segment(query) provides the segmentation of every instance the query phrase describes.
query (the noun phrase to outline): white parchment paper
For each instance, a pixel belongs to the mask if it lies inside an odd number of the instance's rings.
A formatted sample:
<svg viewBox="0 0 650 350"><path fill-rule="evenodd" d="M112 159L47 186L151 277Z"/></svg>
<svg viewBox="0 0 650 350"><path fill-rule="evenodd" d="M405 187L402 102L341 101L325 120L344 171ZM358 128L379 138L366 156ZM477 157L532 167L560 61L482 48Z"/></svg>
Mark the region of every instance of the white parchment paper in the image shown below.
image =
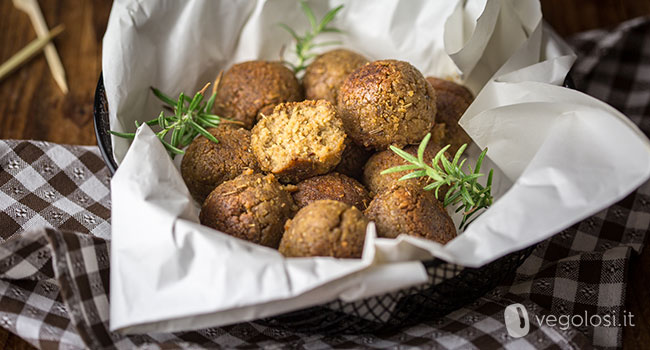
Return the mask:
<svg viewBox="0 0 650 350"><path fill-rule="evenodd" d="M530 0L450 1L383 0L348 1L333 24L344 30L343 45L372 59L394 58L409 61L425 74L460 79L478 95L460 122L480 148L489 147L487 166L495 168L494 194L497 201L462 234L445 246L410 236L387 239L376 238L373 224L368 227L363 259L302 258L285 260L277 251L234 238L198 224L198 208L192 200L178 170L149 128L143 125L132 144L114 137L114 150L120 166L112 180L111 329L127 333L188 330L260 318L340 298L349 301L426 282L427 277L420 260L436 257L474 268L542 240L625 196L650 176L650 143L629 120L611 107L579 92L559 87L575 58L566 45L543 26L539 2ZM281 46L291 44L291 38L276 25L282 21L301 31L308 25L295 0L242 1L194 0L187 1L115 0L104 40L103 69L113 131L133 131L134 120L148 120L159 113L160 104L147 89L153 85L172 95L196 90L234 63L251 59L277 59ZM311 1L318 17L343 1ZM476 156L478 146L469 153Z"/></svg>

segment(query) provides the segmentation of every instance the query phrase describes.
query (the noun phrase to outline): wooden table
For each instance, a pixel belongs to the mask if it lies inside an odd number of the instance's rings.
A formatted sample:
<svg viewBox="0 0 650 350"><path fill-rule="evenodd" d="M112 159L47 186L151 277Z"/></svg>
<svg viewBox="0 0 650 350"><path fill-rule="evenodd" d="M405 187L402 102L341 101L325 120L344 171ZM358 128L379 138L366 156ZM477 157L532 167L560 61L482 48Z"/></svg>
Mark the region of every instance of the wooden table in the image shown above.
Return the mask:
<svg viewBox="0 0 650 350"><path fill-rule="evenodd" d="M0 139L36 139L68 144L96 144L92 121L93 95L101 67L101 44L112 2L105 0L90 1L68 0L41 0L40 4L49 27L62 23L66 25L66 31L54 41L66 70L70 93L64 97L51 77L44 56L39 56L0 83ZM628 0L624 1L604 0L595 1L589 0L542 0L545 19L563 36L580 31L614 25L629 18L650 14L650 0ZM626 348L636 348L640 344L650 344L650 249L646 248L640 258L632 262L627 293L626 309L635 315L636 327L627 327L624 332L624 344ZM36 37L27 15L14 8L10 0L2 0L0 6L0 63L4 61ZM4 330L0 330L0 349L32 349L30 345Z"/></svg>

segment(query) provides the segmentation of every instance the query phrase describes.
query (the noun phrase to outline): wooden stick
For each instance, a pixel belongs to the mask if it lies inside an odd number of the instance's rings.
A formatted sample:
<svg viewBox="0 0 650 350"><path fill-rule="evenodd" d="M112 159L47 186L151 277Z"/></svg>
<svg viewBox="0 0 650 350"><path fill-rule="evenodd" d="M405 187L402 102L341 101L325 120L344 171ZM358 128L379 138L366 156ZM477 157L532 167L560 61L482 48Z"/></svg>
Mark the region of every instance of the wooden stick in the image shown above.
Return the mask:
<svg viewBox="0 0 650 350"><path fill-rule="evenodd" d="M36 0L13 0L14 6L28 14L38 37L42 38L46 37L49 31L41 10ZM62 64L55 47L51 42L45 48L45 55L53 77L57 84L65 95L68 91L68 88L65 76L65 72Z"/></svg>
<svg viewBox="0 0 650 350"><path fill-rule="evenodd" d="M38 38L32 41L32 42L15 54L8 60L0 66L0 80L1 80L10 73L38 53L55 37L61 33L64 29L64 25L59 25L42 38Z"/></svg>

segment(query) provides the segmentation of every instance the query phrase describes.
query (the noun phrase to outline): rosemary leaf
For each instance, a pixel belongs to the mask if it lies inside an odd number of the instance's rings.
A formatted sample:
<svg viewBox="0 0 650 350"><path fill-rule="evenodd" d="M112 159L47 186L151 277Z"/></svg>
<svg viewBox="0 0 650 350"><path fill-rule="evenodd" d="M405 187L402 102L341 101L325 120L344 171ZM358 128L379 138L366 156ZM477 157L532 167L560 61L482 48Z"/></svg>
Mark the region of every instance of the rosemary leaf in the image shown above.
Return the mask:
<svg viewBox="0 0 650 350"><path fill-rule="evenodd" d="M211 141L215 143L218 143L218 141L214 135L213 135L200 125L194 121L190 119L190 125L192 125L195 129L197 131L205 137Z"/></svg>
<svg viewBox="0 0 650 350"><path fill-rule="evenodd" d="M200 103L201 103L203 98L203 94L199 93L196 93L189 106L189 110L193 110L197 108Z"/></svg>
<svg viewBox="0 0 650 350"><path fill-rule="evenodd" d="M384 170L380 173L381 175L393 173L398 172L413 170L417 169L420 167L416 164L410 164L406 165L398 166L388 169Z"/></svg>
<svg viewBox="0 0 650 350"><path fill-rule="evenodd" d="M474 173L474 174L467 175L467 176L463 178L464 183L465 182L469 182L473 181L478 178L484 176L484 174L478 173L479 174Z"/></svg>
<svg viewBox="0 0 650 350"><path fill-rule="evenodd" d="M416 164L418 164L418 159L412 155L407 152L400 149L394 146L390 146L390 149L401 157L410 162Z"/></svg>
<svg viewBox="0 0 650 350"><path fill-rule="evenodd" d="M482 209L488 208L492 203L491 188L493 177L493 170L489 171L485 187L477 182L478 178L484 176L480 171L482 163L487 153L487 149L483 150L477 160L474 170L468 164L469 173L464 170L468 158L461 158L468 145L461 146L450 162L445 153L451 145L446 146L438 152L429 164L424 158L424 153L432 134L427 134L420 143L416 157L394 146L389 147L392 151L409 163L383 170L380 174L387 174L412 170L412 172L401 177L399 181L417 178L427 177L434 182L424 185L423 190L433 190L436 198L440 199L440 190L444 185L449 186L442 200L444 207L455 206L456 212L463 212L463 217L458 229L463 229L473 222L472 218Z"/></svg>
<svg viewBox="0 0 650 350"><path fill-rule="evenodd" d="M220 117L220 116L212 114L202 114L202 118L203 117L208 120L212 120L217 122L221 120L221 119L230 120L230 119ZM207 111L207 108L206 109Z"/></svg>
<svg viewBox="0 0 650 350"><path fill-rule="evenodd" d="M338 13L343 7L343 5L339 5L339 6L331 10L327 13L326 14L321 21L318 28L319 32L321 32L325 30L327 26L335 17Z"/></svg>
<svg viewBox="0 0 650 350"><path fill-rule="evenodd" d="M298 36L298 35L292 28L287 25L283 23L279 23L278 25L282 28L286 30L297 42L301 41L302 38Z"/></svg>
<svg viewBox="0 0 650 350"><path fill-rule="evenodd" d="M487 188L491 188L492 181L493 175L493 169L491 169L489 173L487 182L486 186Z"/></svg>
<svg viewBox="0 0 650 350"><path fill-rule="evenodd" d="M445 179L441 176L440 176L438 172L437 172L433 169L429 167L428 166L425 170L428 176L434 180L440 182L445 182Z"/></svg>
<svg viewBox="0 0 650 350"><path fill-rule="evenodd" d="M428 133L421 142L418 148L417 152L418 162L420 163L424 163L424 153L427 145L430 139L431 135L432 134Z"/></svg>
<svg viewBox="0 0 650 350"><path fill-rule="evenodd" d="M424 176L426 176L426 171L422 170L420 170L418 171L412 172L403 176L399 179L400 181L414 178L418 178Z"/></svg>
<svg viewBox="0 0 650 350"><path fill-rule="evenodd" d="M206 105L204 109L205 112L209 113L211 112L213 107L216 100L217 92L213 93L206 104ZM214 116L217 117L218 119L218 116ZM209 114L204 114L207 115Z"/></svg>
<svg viewBox="0 0 650 350"><path fill-rule="evenodd" d="M474 202L467 189L465 186L462 186L460 190L461 193L463 197L465 203L466 203L473 207L475 203Z"/></svg>
<svg viewBox="0 0 650 350"><path fill-rule="evenodd" d="M164 112L161 111L161 112L158 117L158 124L160 127L160 128L164 129L166 128L164 116Z"/></svg>
<svg viewBox="0 0 650 350"><path fill-rule="evenodd" d="M116 136L129 139L133 139L135 137L135 133L128 133L118 132L110 130L109 129L109 133L110 133Z"/></svg>
<svg viewBox="0 0 650 350"><path fill-rule="evenodd" d="M159 138L160 140L167 149L171 152L175 154L183 154L186 153L182 150L172 145L167 142L162 138Z"/></svg>
<svg viewBox="0 0 650 350"><path fill-rule="evenodd" d="M461 156L465 150L467 146L467 144L463 144L458 150L454 158L452 163L455 165L456 164L458 164L458 162Z"/></svg>
<svg viewBox="0 0 650 350"><path fill-rule="evenodd" d="M306 16L309 22L312 29L312 30L316 31L318 26L316 18L312 10L309 6L305 1L301 1L300 4L302 8L302 9Z"/></svg>
<svg viewBox="0 0 650 350"><path fill-rule="evenodd" d="M474 170L474 173L479 173L480 171L481 166L486 153L486 150L484 150L479 156L476 163Z"/></svg>
<svg viewBox="0 0 650 350"><path fill-rule="evenodd" d="M438 191L438 189L439 189L441 185L440 186L439 182L434 182L425 186L425 187L422 189L426 191L433 190L435 189L435 193L439 192ZM437 195L436 193L436 197L437 197Z"/></svg>
<svg viewBox="0 0 650 350"><path fill-rule="evenodd" d="M310 29L302 36L285 23L279 23L278 25L289 33L293 38L295 42L295 46L294 50L298 61L295 63L288 62L283 59L284 64L290 67L296 75L306 68L312 58L318 55L310 51L311 49L324 46L328 46L340 44L338 41L334 41L318 43L312 41L320 34L324 32L334 32L341 33L339 29L327 26L334 19L336 15L343 7L343 4L327 12L319 22L311 8L305 0L301 0L300 3L301 8L307 19L310 25Z"/></svg>
<svg viewBox="0 0 650 350"><path fill-rule="evenodd" d="M158 125L161 130L155 133L172 158L176 155L185 153L182 149L190 144L194 138L200 134L204 136L214 143L218 143L218 141L206 128L216 127L221 123L223 118L215 114L211 114L211 110L215 102L217 91L213 92L208 101L204 103L204 92L210 84L206 84L203 89L198 92L191 98L184 93L180 93L178 99L174 100L155 88L151 88L153 94L170 107L173 115L165 116L163 111L155 118L144 123L150 126ZM125 138L134 139L135 133L122 133L110 131L114 135ZM135 121L136 129L141 124ZM169 141L166 140L169 133Z"/></svg>
<svg viewBox="0 0 650 350"><path fill-rule="evenodd" d="M185 95L182 91L180 94L177 102L175 111L177 116L180 117L181 114L183 114L183 110L185 98Z"/></svg>
<svg viewBox="0 0 650 350"><path fill-rule="evenodd" d="M150 87L151 90L154 94L157 97L162 101L171 106L175 106L177 103L177 101L169 97L163 93L159 90L153 87Z"/></svg>
<svg viewBox="0 0 650 350"><path fill-rule="evenodd" d="M339 29L335 28L324 28L320 31L323 33L327 32L338 33L343 33L343 31Z"/></svg>

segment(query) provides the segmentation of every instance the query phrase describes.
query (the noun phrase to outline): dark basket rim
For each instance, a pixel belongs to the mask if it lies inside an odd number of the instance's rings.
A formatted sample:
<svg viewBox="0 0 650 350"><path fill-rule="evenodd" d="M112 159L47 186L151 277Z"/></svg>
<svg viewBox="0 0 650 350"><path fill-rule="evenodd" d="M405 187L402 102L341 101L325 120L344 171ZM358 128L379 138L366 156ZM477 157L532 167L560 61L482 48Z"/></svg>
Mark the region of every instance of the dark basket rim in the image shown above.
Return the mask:
<svg viewBox="0 0 650 350"><path fill-rule="evenodd" d="M96 138L99 149L104 161L108 168L111 175L115 174L118 166L114 158L112 147L112 143L110 135L106 127L110 127L108 121L105 117L108 113L108 104L105 91L103 76L103 72L100 73L94 96L93 113L93 120Z"/></svg>

